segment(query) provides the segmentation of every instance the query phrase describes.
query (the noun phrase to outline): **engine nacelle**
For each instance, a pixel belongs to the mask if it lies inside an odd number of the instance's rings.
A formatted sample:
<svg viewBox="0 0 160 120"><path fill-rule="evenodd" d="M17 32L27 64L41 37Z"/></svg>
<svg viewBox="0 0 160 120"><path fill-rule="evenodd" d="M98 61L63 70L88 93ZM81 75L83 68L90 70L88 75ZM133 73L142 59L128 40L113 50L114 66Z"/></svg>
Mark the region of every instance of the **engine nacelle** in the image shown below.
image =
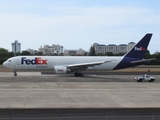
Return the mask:
<svg viewBox="0 0 160 120"><path fill-rule="evenodd" d="M54 69L56 74L65 74L71 71L71 70L66 67L62 66L55 66Z"/></svg>

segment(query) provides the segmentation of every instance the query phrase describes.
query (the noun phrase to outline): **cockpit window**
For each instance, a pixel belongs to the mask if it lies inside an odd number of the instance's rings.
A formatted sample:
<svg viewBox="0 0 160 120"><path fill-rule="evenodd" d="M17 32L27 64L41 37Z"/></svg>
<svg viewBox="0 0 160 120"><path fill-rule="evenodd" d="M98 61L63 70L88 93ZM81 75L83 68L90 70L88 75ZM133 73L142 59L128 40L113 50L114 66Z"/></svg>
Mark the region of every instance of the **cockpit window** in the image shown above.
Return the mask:
<svg viewBox="0 0 160 120"><path fill-rule="evenodd" d="M10 62L11 62L11 60L7 61Z"/></svg>

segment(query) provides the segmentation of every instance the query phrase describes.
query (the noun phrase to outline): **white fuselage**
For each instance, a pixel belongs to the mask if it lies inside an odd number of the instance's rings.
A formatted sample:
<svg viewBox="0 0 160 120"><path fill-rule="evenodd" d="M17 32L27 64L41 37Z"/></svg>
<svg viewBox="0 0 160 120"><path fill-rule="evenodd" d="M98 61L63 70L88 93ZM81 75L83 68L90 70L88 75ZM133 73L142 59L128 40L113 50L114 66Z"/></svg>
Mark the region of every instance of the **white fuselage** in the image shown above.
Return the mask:
<svg viewBox="0 0 160 120"><path fill-rule="evenodd" d="M119 57L111 57L105 56L101 57L97 56L16 56L18 57L13 57L4 62L3 65L9 68L16 69L14 70L23 69L38 69L36 70L43 69L51 69L53 70L55 66L66 66L72 64L80 64L93 62L100 61L113 61L111 62L107 62L103 64L89 67L90 69L97 70L111 70L117 66L121 61L124 57L123 56Z"/></svg>

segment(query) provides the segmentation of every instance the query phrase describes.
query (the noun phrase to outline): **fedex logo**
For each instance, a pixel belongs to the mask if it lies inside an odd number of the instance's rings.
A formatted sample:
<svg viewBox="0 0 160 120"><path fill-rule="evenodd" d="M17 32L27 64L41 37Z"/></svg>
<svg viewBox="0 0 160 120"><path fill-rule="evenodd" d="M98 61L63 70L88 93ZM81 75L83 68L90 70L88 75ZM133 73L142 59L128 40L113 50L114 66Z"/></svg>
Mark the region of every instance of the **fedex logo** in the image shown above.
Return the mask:
<svg viewBox="0 0 160 120"><path fill-rule="evenodd" d="M135 51L146 51L146 48L142 47L137 48L139 47L135 47Z"/></svg>
<svg viewBox="0 0 160 120"><path fill-rule="evenodd" d="M35 57L35 59L27 59L26 57L22 57L21 60L21 64L24 64L31 65L29 64L34 65L46 65L47 64L47 60L41 59L41 57Z"/></svg>

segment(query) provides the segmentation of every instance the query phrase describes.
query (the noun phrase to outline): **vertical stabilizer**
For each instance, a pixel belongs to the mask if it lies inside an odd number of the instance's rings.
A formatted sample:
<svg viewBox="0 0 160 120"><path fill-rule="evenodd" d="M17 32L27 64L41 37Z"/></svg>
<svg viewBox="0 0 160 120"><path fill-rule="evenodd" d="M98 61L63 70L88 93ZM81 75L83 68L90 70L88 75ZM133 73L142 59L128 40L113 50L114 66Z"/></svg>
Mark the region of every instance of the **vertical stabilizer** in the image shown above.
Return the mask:
<svg viewBox="0 0 160 120"><path fill-rule="evenodd" d="M125 54L125 57L138 58L144 58L145 53L147 50L148 45L152 36L152 34L148 34L150 33L147 34L133 47L129 52Z"/></svg>

